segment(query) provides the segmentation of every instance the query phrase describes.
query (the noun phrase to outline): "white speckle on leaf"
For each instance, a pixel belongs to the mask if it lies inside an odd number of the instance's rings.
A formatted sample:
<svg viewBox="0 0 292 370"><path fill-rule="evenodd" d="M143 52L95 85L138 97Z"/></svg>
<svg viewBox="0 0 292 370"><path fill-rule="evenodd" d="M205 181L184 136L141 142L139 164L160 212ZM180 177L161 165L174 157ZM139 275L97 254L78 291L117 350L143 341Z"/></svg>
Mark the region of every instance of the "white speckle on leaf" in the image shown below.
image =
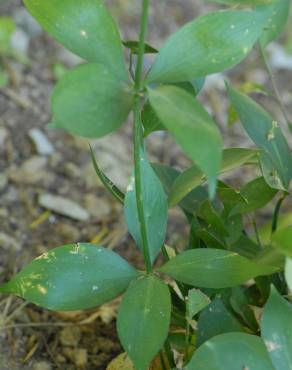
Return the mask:
<svg viewBox="0 0 292 370"><path fill-rule="evenodd" d="M92 288L93 291L96 291L100 288L96 285L93 285Z"/></svg>
<svg viewBox="0 0 292 370"><path fill-rule="evenodd" d="M88 38L88 35L86 31L85 30L81 30L80 33L82 37L87 38Z"/></svg>
<svg viewBox="0 0 292 370"><path fill-rule="evenodd" d="M269 340L265 341L266 346L268 350L268 352L272 352L280 348L281 348L281 346L275 342L271 341L267 341Z"/></svg>
<svg viewBox="0 0 292 370"><path fill-rule="evenodd" d="M243 47L243 49L242 49L244 54L247 54L249 50L249 48L247 47Z"/></svg>
<svg viewBox="0 0 292 370"><path fill-rule="evenodd" d="M44 295L47 294L48 290L47 292L47 288L45 288L45 287L41 285L37 285L37 289L40 293Z"/></svg>
<svg viewBox="0 0 292 370"><path fill-rule="evenodd" d="M230 28L233 29L235 28L235 25L233 24L231 24Z"/></svg>

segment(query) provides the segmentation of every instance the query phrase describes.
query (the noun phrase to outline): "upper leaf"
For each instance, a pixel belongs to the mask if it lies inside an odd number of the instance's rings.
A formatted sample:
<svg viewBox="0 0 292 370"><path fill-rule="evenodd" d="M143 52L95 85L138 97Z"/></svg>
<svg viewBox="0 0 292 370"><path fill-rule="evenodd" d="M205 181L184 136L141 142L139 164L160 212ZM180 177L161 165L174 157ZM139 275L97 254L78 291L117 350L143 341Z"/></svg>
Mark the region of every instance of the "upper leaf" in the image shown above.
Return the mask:
<svg viewBox="0 0 292 370"><path fill-rule="evenodd" d="M40 306L48 309L60 311L68 311L93 308L114 298L125 290L131 281L138 276L138 272L123 259L115 253L102 247L90 244L81 244L71 244L53 249L37 258L26 267L7 283L0 287L0 292L5 293L12 293Z"/></svg>
<svg viewBox="0 0 292 370"><path fill-rule="evenodd" d="M87 64L82 65L67 73L55 88L52 97L53 127L62 128L73 134L91 138L103 136L117 129L126 119L130 111L133 99L131 94L129 85L126 82L118 80L106 67L100 64Z"/></svg>
<svg viewBox="0 0 292 370"><path fill-rule="evenodd" d="M216 178L220 168L222 151L222 142L219 130L210 116L200 103L190 94L179 88L172 86L161 86L155 89L149 89L149 94L150 102L156 113L162 122L167 128L184 151L199 167L206 175L209 181L209 192L213 197L216 189Z"/></svg>
<svg viewBox="0 0 292 370"><path fill-rule="evenodd" d="M235 369L241 370L245 369L260 370L274 370L263 342L259 337L243 333L226 333L214 337L202 345L195 353L190 362L186 367L186 370L220 370Z"/></svg>
<svg viewBox="0 0 292 370"><path fill-rule="evenodd" d="M64 0L23 0L26 6L30 12L38 21L46 31L67 48L84 59L90 62L95 62L104 64L108 69L116 74L120 79L127 80L128 76L125 67L120 36L116 25L113 19L101 0L84 0L80 1Z"/></svg>
<svg viewBox="0 0 292 370"><path fill-rule="evenodd" d="M146 224L146 233L151 262L155 262L154 261L161 248L164 243L167 225L167 216L168 209L167 202L167 198L162 185L159 179L146 158L144 151L140 151L141 178L142 188L141 196L143 203L144 216ZM135 180L133 176L126 192L124 212L129 231L135 240L139 248L142 249L142 241L140 229L140 225L137 208L136 197Z"/></svg>
<svg viewBox="0 0 292 370"><path fill-rule="evenodd" d="M277 0L269 6L271 14L267 21L263 34L260 39L260 44L264 47L279 36L283 30L288 20L290 11L290 6L291 0Z"/></svg>
<svg viewBox="0 0 292 370"><path fill-rule="evenodd" d="M147 78L147 82L174 82L187 81L231 68L246 57L261 34L266 21L267 16L266 12L246 11L223 11L215 12L202 16L187 24L170 37L159 53Z"/></svg>
<svg viewBox="0 0 292 370"><path fill-rule="evenodd" d="M262 330L262 336L264 340L271 359L276 370L291 369L292 367L292 324L292 305L283 298L280 295L274 288L272 288L270 297L264 309L261 328Z"/></svg>
<svg viewBox="0 0 292 370"><path fill-rule="evenodd" d="M207 249L196 249L183 252L175 257L159 268L159 271L164 273L181 282L195 286L205 288L223 288L232 287L243 283L257 276L271 274L278 269L274 267L257 264L235 253L229 251L218 249Z"/></svg>
<svg viewBox="0 0 292 370"><path fill-rule="evenodd" d="M128 289L124 296L119 309L117 326L119 337L124 348L127 352L132 360L137 370L146 370L153 359L162 347L168 333L170 319L171 305L170 293L168 288L163 281L152 275L148 275L133 282Z"/></svg>
<svg viewBox="0 0 292 370"><path fill-rule="evenodd" d="M278 122L273 120L265 110L247 96L238 92L230 87L228 89L231 102L237 112L240 119L246 131L250 137L259 148L263 149L264 153L268 160L270 172L278 184L277 188L282 188L287 189L289 185L292 175L292 157L286 140L280 129ZM266 181L271 185L269 179L265 177ZM264 176L266 173L264 170L263 172Z"/></svg>

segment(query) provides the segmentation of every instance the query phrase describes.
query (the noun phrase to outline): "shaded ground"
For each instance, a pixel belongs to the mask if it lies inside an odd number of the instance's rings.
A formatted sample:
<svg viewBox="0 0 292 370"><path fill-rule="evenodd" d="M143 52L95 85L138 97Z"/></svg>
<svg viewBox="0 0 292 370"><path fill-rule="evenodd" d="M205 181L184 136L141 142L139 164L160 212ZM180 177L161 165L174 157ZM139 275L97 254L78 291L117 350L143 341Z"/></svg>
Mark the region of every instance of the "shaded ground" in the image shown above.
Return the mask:
<svg viewBox="0 0 292 370"><path fill-rule="evenodd" d="M13 16L24 39L17 38L21 47L27 42L28 65L23 64L18 61L9 61L11 84L0 91L0 269L1 281L8 278L34 257L50 248L70 242L83 241L93 241L113 248L137 265L141 263L140 258L127 234L122 215L122 210L103 189L92 169L86 141L74 138L59 131L47 130L45 125L50 121L49 96L56 79L54 64L61 63L68 67L76 65L79 60L58 46L33 23L21 6L19 1L12 1L0 4L0 14ZM61 314L47 312L17 299L1 296L0 301L0 324L4 324L0 334L0 370L27 369L41 370L54 369L105 369L109 360L121 351L116 336L114 321L117 301L88 313ZM122 189L126 187L131 169L131 126L129 122L118 133L92 143L102 168ZM149 41L159 48L165 37L186 21L208 8L202 2L191 0L178 1L174 0L159 0L152 6ZM227 145L248 146L250 143L243 134L239 125L228 128L222 77L211 78L202 98L214 114L224 133ZM78 221L47 210L39 205L38 196L48 193L68 198L84 208L90 216L90 221ZM125 39L136 39L139 9L129 0L113 0L107 2L121 25ZM150 139L149 147L153 157L184 168L189 163L166 135L159 134ZM235 81L244 82L250 80L269 86L267 74L260 69L258 56L256 52L229 76ZM175 209L172 213L168 242L181 245L185 225ZM277 74L284 102L291 114L291 74L282 68ZM51 153L45 155L37 151L30 135L33 128L41 129L53 147ZM273 100L264 97L263 103L268 105L281 121L279 109Z"/></svg>

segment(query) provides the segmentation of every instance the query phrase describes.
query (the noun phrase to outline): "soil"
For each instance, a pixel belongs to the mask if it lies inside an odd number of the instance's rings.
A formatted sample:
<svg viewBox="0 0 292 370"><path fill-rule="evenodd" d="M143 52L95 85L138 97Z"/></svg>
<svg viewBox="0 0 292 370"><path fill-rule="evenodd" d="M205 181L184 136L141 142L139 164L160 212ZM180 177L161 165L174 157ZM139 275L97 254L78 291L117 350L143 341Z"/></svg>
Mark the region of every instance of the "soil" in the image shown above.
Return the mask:
<svg viewBox="0 0 292 370"><path fill-rule="evenodd" d="M5 60L11 83L0 91L0 281L6 280L35 257L51 248L71 242L89 241L104 245L115 250L137 266L142 267L141 258L127 232L123 219L122 209L102 187L92 168L87 141L45 127L50 121L49 97L56 80L56 66L62 65L67 68L73 67L81 61L55 43L51 38L40 30L27 15L19 0L0 1L0 15L12 16L26 39L18 42L21 48L27 42L26 63L14 58ZM122 352L115 329L115 320L119 299L90 312L55 313L44 310L13 297L0 296L0 370L47 370L52 369L73 370L77 369L104 370L111 359ZM213 7L199 0L160 0L153 3L150 14L149 42L159 48L167 36L181 25ZM132 166L131 131L131 121L118 132L100 140L91 142L101 166L109 176L124 190L127 185ZM250 142L243 133L239 125L227 126L227 103L223 89L223 78L217 80L213 78L202 97L207 106L211 109L224 134L226 145L250 146ZM152 159L183 168L187 167L189 162L164 132L151 136L148 144ZM121 26L124 39L137 39L139 8L130 0L112 0L106 1ZM73 201L84 208L90 215L90 221L79 221L53 212L39 206L39 196L47 193L60 196ZM248 59L227 76L235 83L252 80L270 88L268 76L261 68L258 55L255 51ZM186 228L184 221L177 209L172 210L167 242L182 246ZM277 70L278 83L287 109L292 114L291 78L288 70ZM50 154L40 153L30 137L32 128L40 130L52 145ZM267 98L260 98L281 121L282 118L276 103ZM232 181L239 183L249 177L249 173L241 173L241 177L235 176ZM146 68L150 63L152 58L146 58Z"/></svg>

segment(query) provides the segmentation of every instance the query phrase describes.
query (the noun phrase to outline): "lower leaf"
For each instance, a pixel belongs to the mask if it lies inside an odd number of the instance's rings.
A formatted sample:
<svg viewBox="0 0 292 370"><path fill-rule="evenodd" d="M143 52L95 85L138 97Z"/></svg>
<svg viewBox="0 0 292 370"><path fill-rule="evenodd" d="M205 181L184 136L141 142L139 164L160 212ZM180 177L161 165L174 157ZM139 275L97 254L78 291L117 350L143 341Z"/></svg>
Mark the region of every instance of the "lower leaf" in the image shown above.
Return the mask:
<svg viewBox="0 0 292 370"><path fill-rule="evenodd" d="M10 281L0 287L0 293L11 293L23 298L42 307L58 311L69 311L92 308L108 301L114 298L125 290L131 281L138 276L138 272L122 258L115 253L102 247L90 244L77 243L67 245L53 249L37 258L20 272Z"/></svg>
<svg viewBox="0 0 292 370"><path fill-rule="evenodd" d="M151 362L162 347L168 333L170 319L171 305L170 293L168 288L165 283L153 275L149 275L132 282L124 296L119 309L117 325L119 337L124 348L126 350L133 362L136 370L146 370Z"/></svg>

